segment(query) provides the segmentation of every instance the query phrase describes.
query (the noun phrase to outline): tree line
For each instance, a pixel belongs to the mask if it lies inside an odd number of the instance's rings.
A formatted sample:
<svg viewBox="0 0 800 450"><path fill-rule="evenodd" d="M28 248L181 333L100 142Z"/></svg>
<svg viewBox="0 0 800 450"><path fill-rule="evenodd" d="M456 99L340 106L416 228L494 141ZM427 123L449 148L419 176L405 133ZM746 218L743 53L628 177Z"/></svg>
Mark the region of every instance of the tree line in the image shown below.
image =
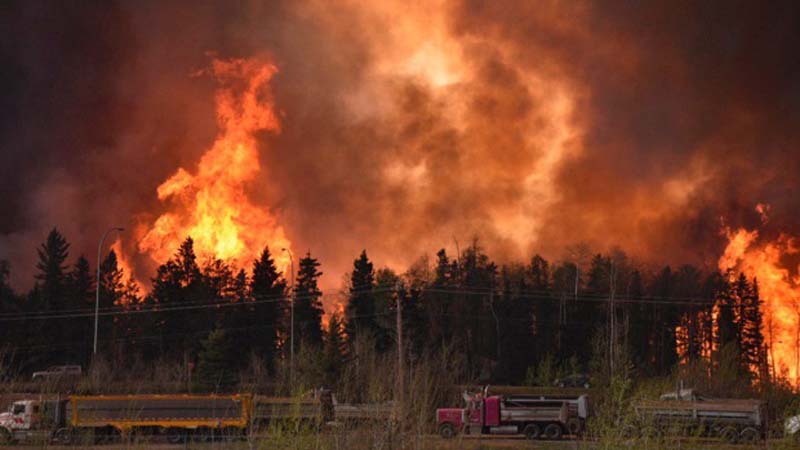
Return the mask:
<svg viewBox="0 0 800 450"><path fill-rule="evenodd" d="M150 293L141 292L123 271L113 250L101 262L99 352L119 368L135 357L150 363L165 359L189 362L202 388L209 389L235 385L237 374L257 356L271 376L288 357L290 337L290 301L294 301L294 349L317 353L320 370L326 380L335 380L348 364L357 364L365 342L377 355L396 352L397 308L401 308L405 352L409 360L446 351L464 356L461 379L502 384L547 384L559 375L585 372L611 374L619 370L632 370L642 376L667 375L679 365L701 360L713 364L719 354L732 354L743 378L755 383L774 377L777 369L768 365L768 343L763 334L758 281L733 272L705 272L691 265L653 270L617 250L597 255L578 245L564 261L552 263L537 254L525 263L496 264L476 241L454 256L440 249L432 259L422 258L403 273L375 266L365 250L353 260L343 309L323 320L322 292L318 284L322 265L310 252L302 256L293 288L278 270L269 247L247 267L236 269L221 259L198 261L191 238L186 239L172 258L157 268ZM17 293L8 284L10 265L0 260L0 342L7 365L24 374L54 364L80 364L85 367L91 362L96 274L82 255L70 262L70 245L55 228L39 247L34 287L27 293ZM202 380L214 380L204 387Z"/></svg>

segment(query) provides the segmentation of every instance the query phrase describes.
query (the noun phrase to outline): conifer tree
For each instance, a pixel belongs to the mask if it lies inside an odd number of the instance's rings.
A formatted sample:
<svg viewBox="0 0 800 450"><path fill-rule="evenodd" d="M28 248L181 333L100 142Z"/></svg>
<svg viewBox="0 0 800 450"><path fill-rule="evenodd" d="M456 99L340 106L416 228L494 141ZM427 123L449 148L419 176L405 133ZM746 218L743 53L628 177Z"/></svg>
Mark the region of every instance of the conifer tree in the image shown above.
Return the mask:
<svg viewBox="0 0 800 450"><path fill-rule="evenodd" d="M324 357L325 375L329 385L334 385L338 379L338 377L344 365L344 360L346 349L346 345L341 317L338 313L334 313L330 317L325 337Z"/></svg>
<svg viewBox="0 0 800 450"><path fill-rule="evenodd" d="M654 366L656 374L663 375L669 372L678 361L678 356L675 335L675 331L679 323L679 313L674 305L667 303L660 303L654 310L654 328L652 336L654 344ZM651 289L651 295L656 298L667 299L674 297L674 290L675 274L669 266L665 266L658 274L654 280Z"/></svg>
<svg viewBox="0 0 800 450"><path fill-rule="evenodd" d="M345 311L346 315L346 332L350 343L354 342L362 332L365 336L374 337L377 330L375 319L375 298L374 294L375 274L373 266L364 250L354 262L354 268L351 274L350 293Z"/></svg>
<svg viewBox="0 0 800 450"><path fill-rule="evenodd" d="M176 356L195 351L198 347L198 336L205 335L210 327L206 321L207 317L202 308L181 310L181 305L188 303L197 305L210 300L206 297L207 290L203 282L201 271L197 263L192 240L190 236L183 242L173 258L158 267L153 283L152 297L154 302L166 311L162 313L157 327L159 335L159 353Z"/></svg>
<svg viewBox="0 0 800 450"><path fill-rule="evenodd" d="M716 347L717 351L727 348L738 348L737 335L737 328L735 312L736 301L733 289L730 282L731 272L729 271L721 280L718 293L715 299L718 311L716 322L717 322Z"/></svg>
<svg viewBox="0 0 800 450"><path fill-rule="evenodd" d="M548 262L538 254L532 258L527 270L529 281L526 286L531 292L517 303L521 303L516 310L514 315L520 325L525 326L525 322L520 322L521 319L532 317L535 322L528 325L528 329L533 331L533 344L536 348L551 349L547 353L555 352L556 346L556 340L558 332L558 303L553 301L550 292L550 270ZM525 361L525 368L529 365L530 361Z"/></svg>
<svg viewBox="0 0 800 450"><path fill-rule="evenodd" d="M0 313L18 313L22 311L17 296L11 287L9 282L10 274L10 264L5 260L0 260ZM10 349L16 348L23 340L26 336L19 327L19 324L12 322L6 322L0 329L0 352L5 352ZM11 363L7 361L0 360L0 367L3 367L5 363Z"/></svg>
<svg viewBox="0 0 800 450"><path fill-rule="evenodd" d="M761 302L757 278L754 278L743 300L742 317L742 342L741 346L744 367L754 376L764 381L768 376L769 372L767 368L765 339L762 332L763 320L761 309Z"/></svg>
<svg viewBox="0 0 800 450"><path fill-rule="evenodd" d="M101 309L118 308L122 306L125 293L125 284L122 271L118 264L118 260L115 251L111 250L100 266L100 282L99 289ZM125 347L124 342L126 335L123 323L126 318L124 314L99 317L98 330L98 351L116 358L121 356L122 351Z"/></svg>
<svg viewBox="0 0 800 450"><path fill-rule="evenodd" d="M444 249L440 249L436 255L437 259L435 264L433 280L423 294L423 306L426 316L426 320L429 325L429 343L432 348L441 348L445 343L449 344L452 338L451 305L454 293L448 292L454 288L454 275L451 262Z"/></svg>
<svg viewBox="0 0 800 450"><path fill-rule="evenodd" d="M308 253L299 262L299 269L294 292L295 332L295 346L298 341L303 345L319 349L323 345L322 321L323 309L321 299L322 293L318 286L318 281L322 273L318 269L321 264Z"/></svg>
<svg viewBox="0 0 800 450"><path fill-rule="evenodd" d="M394 348L396 344L395 333L396 335L396 303L398 295L398 286L400 283L400 278L392 270L384 268L377 271L375 275L375 287L373 293L373 299L372 336L374 336L376 349L379 353L387 351Z"/></svg>
<svg viewBox="0 0 800 450"><path fill-rule="evenodd" d="M57 309L64 306L64 296L66 280L66 262L69 252L69 245L64 237L59 233L57 229L53 228L48 235L46 240L37 251L39 260L36 265L38 272L35 277L39 285L40 303L39 310L48 310Z"/></svg>
<svg viewBox="0 0 800 450"><path fill-rule="evenodd" d="M263 359L269 371L273 373L278 347L278 338L288 305L286 297L286 282L277 269L269 250L266 246L257 260L253 262L252 276L250 282L250 291L252 298L251 306L240 310L247 313L249 317L242 317L237 322L237 326L245 325L247 329L240 333L236 332L234 340L239 348L245 349L251 346L252 350ZM238 295L242 295L240 287Z"/></svg>
<svg viewBox="0 0 800 450"><path fill-rule="evenodd" d="M196 389L205 392L232 392L238 381L238 370L232 360L235 352L224 330L217 328L210 332L208 336L202 343L202 349L199 354L197 366L194 375L194 385Z"/></svg>
<svg viewBox="0 0 800 450"><path fill-rule="evenodd" d="M88 260L81 255L67 277L69 304L69 309L76 310L86 310L93 305L95 293L95 277L91 272ZM69 340L71 344L69 352L71 353L70 360L75 362L84 364L88 363L88 357L91 347L91 331L93 327L93 317L76 317L65 320L69 321Z"/></svg>
<svg viewBox="0 0 800 450"><path fill-rule="evenodd" d="M29 301L25 305L27 309L38 312L64 310L68 308L66 262L69 252L69 245L63 236L54 227L48 235L45 241L37 250L38 257L36 278L36 284L28 296ZM54 320L37 320L24 330L26 345L44 349L33 356L33 366L44 366L58 363L62 364L71 363L66 359L70 356L63 352L64 346L68 345L71 332L64 321Z"/></svg>

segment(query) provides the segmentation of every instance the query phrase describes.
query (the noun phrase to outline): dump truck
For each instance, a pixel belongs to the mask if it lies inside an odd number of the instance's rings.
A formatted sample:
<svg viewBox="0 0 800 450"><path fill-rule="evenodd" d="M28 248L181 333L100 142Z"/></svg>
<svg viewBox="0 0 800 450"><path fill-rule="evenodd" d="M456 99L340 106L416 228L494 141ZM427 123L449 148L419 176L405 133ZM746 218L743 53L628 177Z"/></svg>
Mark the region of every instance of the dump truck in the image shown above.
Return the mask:
<svg viewBox="0 0 800 450"><path fill-rule="evenodd" d="M755 442L764 438L767 427L766 406L764 402L753 399L732 399L704 397L691 389L680 389L674 392L663 394L659 400L645 400L635 404L636 423L626 426L623 432L627 435L640 434L683 434L721 438L729 443L744 442Z"/></svg>
<svg viewBox="0 0 800 450"><path fill-rule="evenodd" d="M465 408L441 408L436 411L439 435L445 438L453 438L457 433L472 434L504 434L509 435L522 434L529 439L542 439L557 440L566 435L576 436L583 433L589 413L589 401L586 395L575 397L556 397L525 395L488 395L488 390L474 394L464 393L463 397L466 404Z"/></svg>
<svg viewBox="0 0 800 450"><path fill-rule="evenodd" d="M182 442L188 439L205 440L243 437L251 419L252 397L247 395L114 395L108 396L71 396L65 399L29 399L14 401L8 412L0 414L0 443L12 443L20 441L35 441L65 444L105 442L112 441L133 433L152 435L164 435L170 443Z"/></svg>

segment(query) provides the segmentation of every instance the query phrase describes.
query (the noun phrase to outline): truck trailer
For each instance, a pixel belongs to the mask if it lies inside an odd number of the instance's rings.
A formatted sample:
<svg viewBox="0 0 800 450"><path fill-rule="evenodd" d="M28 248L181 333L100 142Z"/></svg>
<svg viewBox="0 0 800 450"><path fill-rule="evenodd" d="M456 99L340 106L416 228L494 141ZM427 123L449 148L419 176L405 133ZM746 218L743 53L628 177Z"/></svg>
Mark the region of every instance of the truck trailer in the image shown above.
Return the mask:
<svg viewBox="0 0 800 450"><path fill-rule="evenodd" d="M628 435L639 434L683 434L714 437L719 437L731 443L742 442L754 442L764 438L767 427L766 409L764 402L753 399L731 399L703 397L691 389L682 389L662 395L659 400L641 401L635 405L637 423L627 426L623 432Z"/></svg>
<svg viewBox="0 0 800 450"><path fill-rule="evenodd" d="M439 434L444 438L453 438L457 433L474 434L523 434L529 439L546 439L555 440L567 435L577 436L583 433L589 413L588 397L584 395L577 397L556 397L521 395L512 396L488 395L488 390L475 394L464 393L464 399L466 404L465 408L447 408L437 409L437 421Z"/></svg>
<svg viewBox="0 0 800 450"><path fill-rule="evenodd" d="M0 443L11 443L19 441L35 441L65 444L105 442L114 440L133 433L152 435L165 435L169 442L176 443L189 439L208 440L216 437L235 438L244 436L251 419L252 397L245 395L120 395L116 396L71 396L65 399L27 399L14 402L8 412L0 414Z"/></svg>

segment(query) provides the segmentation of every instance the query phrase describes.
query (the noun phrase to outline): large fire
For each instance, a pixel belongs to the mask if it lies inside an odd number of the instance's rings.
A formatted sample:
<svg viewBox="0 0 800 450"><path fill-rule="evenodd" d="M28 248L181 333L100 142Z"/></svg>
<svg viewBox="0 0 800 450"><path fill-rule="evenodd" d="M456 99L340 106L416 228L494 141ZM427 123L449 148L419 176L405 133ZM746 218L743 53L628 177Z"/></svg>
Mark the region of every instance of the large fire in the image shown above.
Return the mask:
<svg viewBox="0 0 800 450"><path fill-rule="evenodd" d="M793 237L782 235L773 241L759 242L759 231L742 228L733 231L727 227L724 231L729 241L724 253L719 261L719 268L723 271L732 268L758 280L764 320L762 331L769 346L769 359L775 370L796 385L800 385L800 277L792 275L782 262L784 256L797 254L799 250ZM762 221L766 221L766 208L760 204L757 209L762 215Z"/></svg>
<svg viewBox="0 0 800 450"><path fill-rule="evenodd" d="M271 63L257 59L236 59L232 60L214 60L209 71L220 84L216 94L216 108L219 133L210 149L202 156L194 173L181 168L157 188L160 201L169 202L169 210L156 219L138 243L138 249L160 264L170 258L188 235L193 238L195 251L200 259L218 257L239 267L244 267L257 257L266 245L272 252L279 269L285 270L288 266L288 256L279 250L290 247L290 243L273 214L263 206L255 205L248 196L249 189L261 171L257 141L254 134L261 131L279 132L280 128L267 87L268 83L277 70Z"/></svg>

